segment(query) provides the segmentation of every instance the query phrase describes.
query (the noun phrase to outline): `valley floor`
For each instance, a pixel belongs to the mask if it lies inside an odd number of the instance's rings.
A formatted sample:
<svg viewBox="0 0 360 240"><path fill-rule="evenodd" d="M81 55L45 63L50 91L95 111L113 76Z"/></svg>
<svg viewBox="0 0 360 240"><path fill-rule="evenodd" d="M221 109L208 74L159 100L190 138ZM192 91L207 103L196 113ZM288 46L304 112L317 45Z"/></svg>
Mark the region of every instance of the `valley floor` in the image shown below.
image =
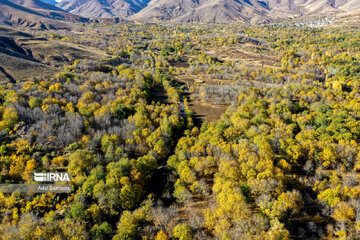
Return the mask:
<svg viewBox="0 0 360 240"><path fill-rule="evenodd" d="M107 25L95 23L79 25L77 31L57 30L35 31L0 28L0 149L1 183L34 183L33 172L68 171L72 176L70 194L0 194L0 235L2 239L181 239L359 239L360 209L360 100L360 27L355 25L314 26L297 22L287 22L251 27L237 25L161 24L125 24Z"/></svg>

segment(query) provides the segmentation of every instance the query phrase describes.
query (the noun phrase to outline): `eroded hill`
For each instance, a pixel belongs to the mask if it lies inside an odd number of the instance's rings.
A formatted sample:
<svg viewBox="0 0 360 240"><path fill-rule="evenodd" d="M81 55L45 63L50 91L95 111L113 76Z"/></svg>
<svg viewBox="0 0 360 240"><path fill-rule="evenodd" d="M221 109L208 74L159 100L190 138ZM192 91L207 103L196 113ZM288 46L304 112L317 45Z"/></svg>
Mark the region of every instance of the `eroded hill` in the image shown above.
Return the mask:
<svg viewBox="0 0 360 240"><path fill-rule="evenodd" d="M107 54L94 48L81 46L76 44L63 42L58 40L48 40L43 38L35 37L29 34L23 33L11 28L4 27L0 27L0 80L13 82L16 81L25 80L32 77L43 75L52 74L59 70L57 68L66 64L71 64L74 60L79 59L97 60L107 58Z"/></svg>

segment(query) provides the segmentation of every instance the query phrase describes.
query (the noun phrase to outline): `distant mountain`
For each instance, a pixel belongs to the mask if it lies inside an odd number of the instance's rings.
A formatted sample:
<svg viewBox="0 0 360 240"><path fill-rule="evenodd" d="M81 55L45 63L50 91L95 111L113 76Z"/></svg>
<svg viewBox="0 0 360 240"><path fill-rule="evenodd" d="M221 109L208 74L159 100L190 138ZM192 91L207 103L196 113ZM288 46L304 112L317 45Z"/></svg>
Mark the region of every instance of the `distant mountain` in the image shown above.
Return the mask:
<svg viewBox="0 0 360 240"><path fill-rule="evenodd" d="M46 3L39 0L0 0L0 23L11 26L18 26L31 28L44 29L69 29L72 27L65 21L77 22L81 22L88 21L87 19L69 13L52 5Z"/></svg>
<svg viewBox="0 0 360 240"><path fill-rule="evenodd" d="M233 22L262 22L282 18L286 18L304 15L323 15L327 16L337 14L345 14L348 12L356 12L356 9L360 9L360 0L261 0L172 0L151 0L146 7L134 15L129 19L147 22L165 21L182 22L226 23Z"/></svg>
<svg viewBox="0 0 360 240"><path fill-rule="evenodd" d="M251 19L257 19L266 20L269 18L267 15L269 11L266 4L259 1L241 0L152 0L148 5L148 6L138 13L131 17L132 20L148 21L152 22L168 20L176 22L203 22L207 23L216 22L248 22L253 20Z"/></svg>
<svg viewBox="0 0 360 240"><path fill-rule="evenodd" d="M305 15L324 15L343 14L349 12L357 12L356 9L360 9L360 0L62 0L57 6L71 13L89 17L98 17L102 18L117 17L127 17L132 20L147 22L167 21L178 22L187 22L222 23L237 22L264 22L276 19Z"/></svg>
<svg viewBox="0 0 360 240"><path fill-rule="evenodd" d="M149 0L64 0L57 4L57 6L71 13L80 15L88 17L98 17L102 18L117 17L126 17L132 15L147 6Z"/></svg>
<svg viewBox="0 0 360 240"><path fill-rule="evenodd" d="M57 7L51 4L47 3L47 1L37 0L8 0L8 1L21 6L32 9L38 10L55 11L64 12L64 10Z"/></svg>
<svg viewBox="0 0 360 240"><path fill-rule="evenodd" d="M63 25L58 21L89 21L89 19L81 19L78 15L86 17L99 18L90 20L99 22L106 20L114 23L124 21L123 19L134 20L144 22L156 22L160 21L179 22L227 23L252 23L267 22L278 19L286 19L301 16L331 16L338 15L342 16L351 14L356 15L360 15L360 0L63 0L54 6L55 0L0 0L0 21L16 25L31 26L35 25L41 28L54 28L58 24ZM52 20L51 24L48 19ZM47 18L46 22L43 18Z"/></svg>

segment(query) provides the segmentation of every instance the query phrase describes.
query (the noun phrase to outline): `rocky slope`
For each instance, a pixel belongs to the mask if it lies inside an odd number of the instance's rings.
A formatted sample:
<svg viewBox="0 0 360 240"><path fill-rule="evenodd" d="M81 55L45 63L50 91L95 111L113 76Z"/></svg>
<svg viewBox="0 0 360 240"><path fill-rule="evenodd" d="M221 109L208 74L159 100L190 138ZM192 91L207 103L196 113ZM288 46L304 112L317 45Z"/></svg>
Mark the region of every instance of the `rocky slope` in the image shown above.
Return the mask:
<svg viewBox="0 0 360 240"><path fill-rule="evenodd" d="M360 0L265 0L261 1L255 0L152 0L146 7L136 14L130 19L148 22L160 21L165 20L177 22L202 22L209 23L220 22L224 23L233 22L263 22L276 19L286 18L304 15L312 15L316 16L321 15L345 14L360 8Z"/></svg>
<svg viewBox="0 0 360 240"><path fill-rule="evenodd" d="M39 0L0 0L0 24L18 27L23 27L39 29L70 29L71 27L67 22L84 22L89 20L82 17L74 15L69 13L52 5L43 2Z"/></svg>
<svg viewBox="0 0 360 240"><path fill-rule="evenodd" d="M17 30L10 27L6 27L0 26L0 84L7 82L23 81L32 77L42 75L52 74L59 71L65 65L72 64L74 60L79 59L98 60L110 57L102 51L94 48L55 40L47 40L43 38L38 38L26 33Z"/></svg>
<svg viewBox="0 0 360 240"><path fill-rule="evenodd" d="M132 15L137 12L146 7L149 0L64 0L57 4L57 6L65 10L74 14L77 14L88 17L99 17L103 18L114 17L126 17Z"/></svg>
<svg viewBox="0 0 360 240"><path fill-rule="evenodd" d="M16 26L18 25L27 26L49 29L50 28L63 28L64 23L60 23L53 20L80 21L85 20L76 16L79 15L96 18L119 18L114 22L119 22L123 19L133 20L143 22L156 22L160 21L179 22L225 23L254 23L267 22L279 19L285 19L303 16L333 16L337 15L341 16L360 13L360 0L63 0L56 5L48 4L42 1L56 1L54 0L0 0L0 21ZM101 20L91 19L95 22Z"/></svg>

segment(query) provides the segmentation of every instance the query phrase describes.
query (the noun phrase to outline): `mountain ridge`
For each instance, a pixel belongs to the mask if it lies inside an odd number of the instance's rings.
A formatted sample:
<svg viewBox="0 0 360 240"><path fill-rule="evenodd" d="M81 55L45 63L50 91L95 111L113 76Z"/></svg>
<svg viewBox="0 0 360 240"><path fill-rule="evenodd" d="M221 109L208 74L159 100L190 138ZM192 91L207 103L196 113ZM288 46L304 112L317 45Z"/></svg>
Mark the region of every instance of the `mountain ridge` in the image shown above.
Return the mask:
<svg viewBox="0 0 360 240"><path fill-rule="evenodd" d="M81 15L87 17L99 17L103 18L116 17L127 17L137 12L146 7L149 0L89 0L64 0L59 3L56 6L65 10L71 13Z"/></svg>
<svg viewBox="0 0 360 240"><path fill-rule="evenodd" d="M69 22L83 22L88 20L85 18L71 14L62 9L50 4L48 4L39 0L0 0L0 23L10 26L43 29L71 29Z"/></svg>
<svg viewBox="0 0 360 240"><path fill-rule="evenodd" d="M64 0L54 5L55 0L0 0L0 22L7 25L16 26L32 27L44 29L61 28L69 28L66 23L61 21L79 22L90 21L123 22L126 20L149 23L162 21L184 23L249 23L253 24L270 22L274 20L283 20L301 16L335 16L360 15L360 0Z"/></svg>
<svg viewBox="0 0 360 240"><path fill-rule="evenodd" d="M143 22L157 22L161 21L182 22L224 23L235 22L248 22L252 23L265 22L278 19L289 18L304 15L309 15L313 16L326 15L346 14L346 12L356 12L356 9L360 9L360 0L256 0L100 0L64 0L56 5L61 8L72 13L88 17L120 17Z"/></svg>

